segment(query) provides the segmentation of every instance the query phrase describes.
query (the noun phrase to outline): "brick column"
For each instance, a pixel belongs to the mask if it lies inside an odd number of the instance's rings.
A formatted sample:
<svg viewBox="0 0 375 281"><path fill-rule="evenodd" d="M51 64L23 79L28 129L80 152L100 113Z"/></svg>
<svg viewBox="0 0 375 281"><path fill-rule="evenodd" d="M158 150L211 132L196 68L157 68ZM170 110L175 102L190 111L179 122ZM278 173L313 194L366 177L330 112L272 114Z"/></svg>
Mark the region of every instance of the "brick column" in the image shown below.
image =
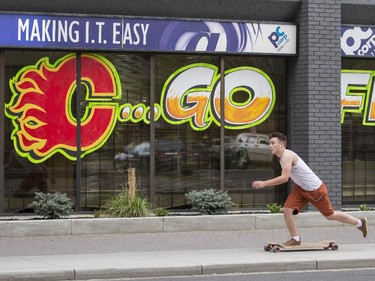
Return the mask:
<svg viewBox="0 0 375 281"><path fill-rule="evenodd" d="M314 0L302 0L301 9L297 19L299 26L299 40L298 57L291 60L290 68L291 74L289 109L289 147L298 153L326 184L333 204L336 209L340 209L342 200L341 147L340 102L340 83L341 61L340 35L341 21L341 1L335 0L330 1Z"/></svg>

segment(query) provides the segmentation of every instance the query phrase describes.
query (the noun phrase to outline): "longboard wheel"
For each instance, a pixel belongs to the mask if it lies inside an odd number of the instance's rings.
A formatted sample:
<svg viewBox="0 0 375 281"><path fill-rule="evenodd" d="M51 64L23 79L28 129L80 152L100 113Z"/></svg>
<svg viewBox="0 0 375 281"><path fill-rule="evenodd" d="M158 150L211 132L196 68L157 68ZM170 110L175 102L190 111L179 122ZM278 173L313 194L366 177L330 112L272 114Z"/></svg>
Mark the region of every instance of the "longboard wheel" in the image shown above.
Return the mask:
<svg viewBox="0 0 375 281"><path fill-rule="evenodd" d="M268 244L264 246L264 250L266 251L270 251L271 248Z"/></svg>
<svg viewBox="0 0 375 281"><path fill-rule="evenodd" d="M275 245L272 249L274 253L279 253L281 251L280 247L276 246Z"/></svg>
<svg viewBox="0 0 375 281"><path fill-rule="evenodd" d="M337 251L339 247L338 246L336 243L333 243L331 246L331 248L333 251Z"/></svg>

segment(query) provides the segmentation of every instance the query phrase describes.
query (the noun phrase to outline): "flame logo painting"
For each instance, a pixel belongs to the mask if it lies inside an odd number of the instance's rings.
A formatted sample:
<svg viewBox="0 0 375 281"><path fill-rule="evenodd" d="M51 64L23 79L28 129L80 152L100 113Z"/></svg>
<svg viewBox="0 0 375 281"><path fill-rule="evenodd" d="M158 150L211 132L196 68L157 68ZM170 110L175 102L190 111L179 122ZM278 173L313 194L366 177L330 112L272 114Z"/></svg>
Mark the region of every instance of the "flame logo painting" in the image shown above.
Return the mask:
<svg viewBox="0 0 375 281"><path fill-rule="evenodd" d="M50 64L48 58L43 58L34 65L27 66L21 69L9 83L12 94L11 100L5 107L5 115L11 119L14 127L11 137L18 154L28 158L31 162L38 163L42 162L54 154L59 152L72 160L77 160L76 132L77 128L77 118L74 110L76 102L75 94L77 89L76 80L76 68L77 60L74 54L70 54L59 59L54 64ZM106 141L114 129L117 120L118 104L115 100L121 98L121 85L117 72L112 64L102 56L89 54L83 54L81 58L81 90L81 95L84 95L85 106L81 117L81 157L101 147Z"/></svg>

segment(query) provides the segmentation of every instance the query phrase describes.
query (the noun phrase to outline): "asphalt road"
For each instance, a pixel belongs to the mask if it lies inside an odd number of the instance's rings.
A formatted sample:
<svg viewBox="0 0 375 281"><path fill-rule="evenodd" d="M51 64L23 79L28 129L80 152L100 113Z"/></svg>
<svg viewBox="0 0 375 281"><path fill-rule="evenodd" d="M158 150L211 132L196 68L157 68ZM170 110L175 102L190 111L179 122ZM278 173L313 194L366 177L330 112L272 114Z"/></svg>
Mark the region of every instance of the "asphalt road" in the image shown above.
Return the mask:
<svg viewBox="0 0 375 281"><path fill-rule="evenodd" d="M374 280L375 273L375 269L358 269L354 270L333 270L315 271L293 272L262 273L258 274L230 274L222 275L200 276L157 278L113 279L105 279L108 281L317 281L315 280L324 281L369 281ZM98 279L90 281L99 281Z"/></svg>

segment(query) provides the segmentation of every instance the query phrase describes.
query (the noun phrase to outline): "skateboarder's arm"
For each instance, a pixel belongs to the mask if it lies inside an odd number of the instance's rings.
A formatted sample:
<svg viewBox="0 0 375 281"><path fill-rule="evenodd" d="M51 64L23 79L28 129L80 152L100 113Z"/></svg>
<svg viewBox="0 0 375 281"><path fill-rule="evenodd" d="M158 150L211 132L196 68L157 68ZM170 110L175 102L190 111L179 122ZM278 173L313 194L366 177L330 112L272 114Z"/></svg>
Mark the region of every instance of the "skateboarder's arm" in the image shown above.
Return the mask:
<svg viewBox="0 0 375 281"><path fill-rule="evenodd" d="M290 175L293 161L293 153L289 153L285 152L285 154L282 159L282 164L281 162L282 170L281 175L272 179L264 181L254 181L251 186L255 189L278 185L285 183L289 180Z"/></svg>

